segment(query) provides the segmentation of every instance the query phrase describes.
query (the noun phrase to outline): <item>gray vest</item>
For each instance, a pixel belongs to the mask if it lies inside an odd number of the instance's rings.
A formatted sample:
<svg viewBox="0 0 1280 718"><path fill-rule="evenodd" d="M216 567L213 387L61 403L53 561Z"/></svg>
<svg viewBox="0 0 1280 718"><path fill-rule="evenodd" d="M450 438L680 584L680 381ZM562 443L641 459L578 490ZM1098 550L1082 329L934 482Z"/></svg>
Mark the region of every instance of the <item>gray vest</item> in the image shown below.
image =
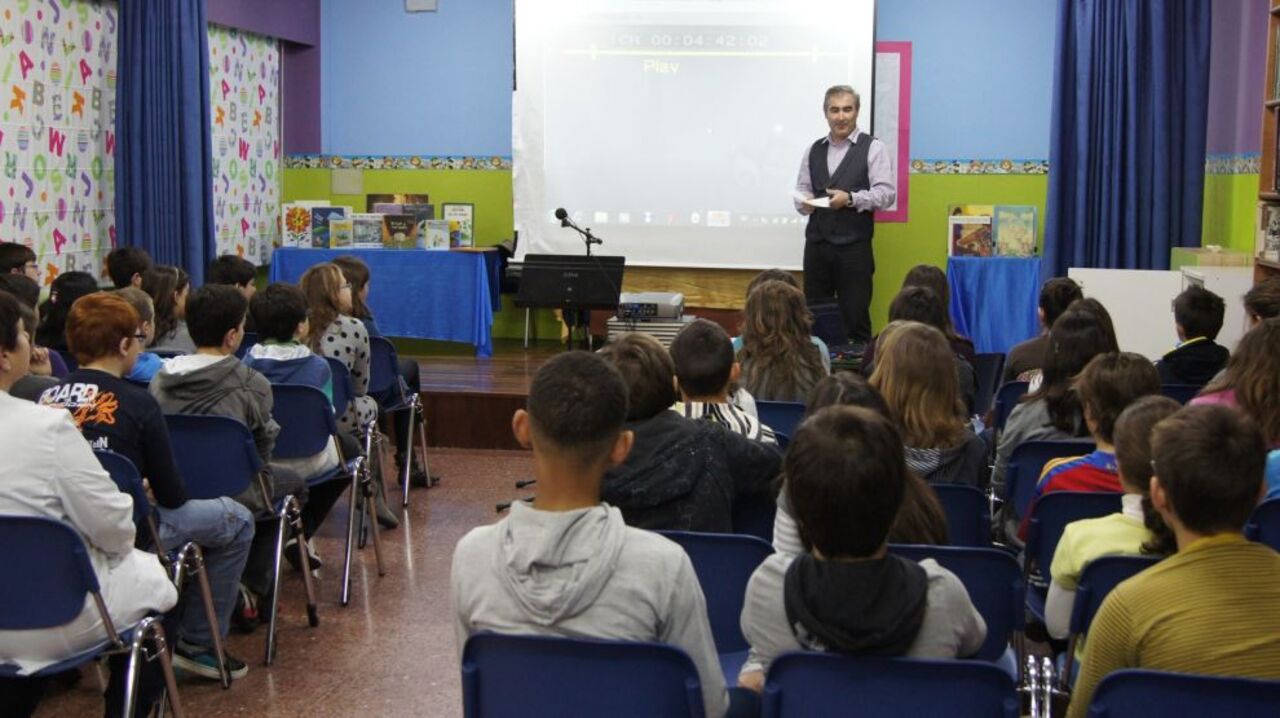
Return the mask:
<svg viewBox="0 0 1280 718"><path fill-rule="evenodd" d="M809 155L809 168L811 185L815 197L825 196L825 189L836 189L853 192L870 189L867 159L872 136L861 132L858 139L848 151L833 175L829 175L827 165L827 154L828 144L825 137L812 145ZM810 215L805 232L807 244L826 241L834 245L842 245L871 240L874 230L874 212L863 212L848 207L840 209L817 209Z"/></svg>

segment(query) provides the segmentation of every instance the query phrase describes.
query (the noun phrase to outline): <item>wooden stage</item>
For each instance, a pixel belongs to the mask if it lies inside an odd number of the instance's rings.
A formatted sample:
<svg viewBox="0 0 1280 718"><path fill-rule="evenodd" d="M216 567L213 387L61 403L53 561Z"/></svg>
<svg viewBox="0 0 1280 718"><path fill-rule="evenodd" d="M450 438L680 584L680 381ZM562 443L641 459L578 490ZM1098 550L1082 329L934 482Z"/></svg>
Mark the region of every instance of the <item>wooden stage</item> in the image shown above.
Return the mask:
<svg viewBox="0 0 1280 718"><path fill-rule="evenodd" d="M513 412L525 406L531 380L540 366L563 349L563 345L553 341L534 342L526 352L520 340L495 339L493 357L477 358L470 354L470 347L455 353L426 356L411 356L419 363L424 407L427 419L427 437L429 446L496 449L519 449L510 429Z"/></svg>

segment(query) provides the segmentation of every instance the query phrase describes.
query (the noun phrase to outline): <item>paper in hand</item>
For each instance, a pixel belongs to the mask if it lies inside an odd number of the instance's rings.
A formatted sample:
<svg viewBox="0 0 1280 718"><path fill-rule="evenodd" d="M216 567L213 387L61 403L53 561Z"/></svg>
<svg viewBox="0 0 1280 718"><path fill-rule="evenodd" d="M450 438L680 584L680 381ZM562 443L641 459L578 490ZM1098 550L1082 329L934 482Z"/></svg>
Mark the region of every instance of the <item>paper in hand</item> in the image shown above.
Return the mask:
<svg viewBox="0 0 1280 718"><path fill-rule="evenodd" d="M797 191L792 194L796 201L815 208L830 208L830 196L825 196L820 198L816 198Z"/></svg>

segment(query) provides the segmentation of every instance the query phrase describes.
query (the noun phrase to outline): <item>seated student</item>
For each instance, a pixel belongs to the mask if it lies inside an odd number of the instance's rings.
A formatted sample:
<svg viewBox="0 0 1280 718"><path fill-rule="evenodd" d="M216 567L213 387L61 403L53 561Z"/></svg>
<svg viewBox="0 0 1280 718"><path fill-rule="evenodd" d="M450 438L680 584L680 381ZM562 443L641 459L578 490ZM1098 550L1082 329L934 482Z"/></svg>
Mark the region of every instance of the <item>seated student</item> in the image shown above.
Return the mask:
<svg viewBox="0 0 1280 718"><path fill-rule="evenodd" d="M350 316L360 320L366 327L370 339L383 336L377 325L368 303L371 276L368 266L356 256L345 255L336 257L332 260L351 287L351 307ZM411 486L426 487L429 481L424 469L422 459L413 453L414 437L409 436L409 412L397 412L393 417L396 441L396 452L395 459L398 478L403 476L405 456L413 455L409 474ZM381 404L393 403L399 400L398 391L416 395L421 392L420 369L417 361L398 356L397 371L400 378L400 386L392 389L384 396L373 396ZM435 483L438 477L430 482Z"/></svg>
<svg viewBox="0 0 1280 718"><path fill-rule="evenodd" d="M306 299L301 290L291 284L275 283L251 297L250 314L254 316L259 330L260 343L250 348L243 361L246 366L260 373L272 384L300 384L321 389L332 403L332 376L328 362L314 354L303 342L309 331ZM307 502L302 511L302 522L307 535L312 536L348 485L341 481L330 481L310 488ZM338 447L331 438L325 449L316 456L290 460L274 459L275 466L284 466L303 477L313 477L339 466ZM355 437L340 433L343 455L356 457L361 449ZM288 554L296 564L296 548L291 548ZM319 559L312 556L312 568L319 568ZM290 546L297 544L295 539L290 541Z"/></svg>
<svg viewBox="0 0 1280 718"><path fill-rule="evenodd" d="M1264 437L1252 419L1221 406L1189 406L1158 424L1152 436L1153 474L1150 487L1151 501L1176 537L1177 553L1117 586L1103 603L1091 626L1080 675L1072 694L1068 715L1072 718L1084 717L1099 681L1115 670L1134 668L1174 672L1280 680L1280 578L1280 554L1264 545L1246 540L1241 532L1261 496L1266 446Z"/></svg>
<svg viewBox="0 0 1280 718"><path fill-rule="evenodd" d="M741 366L735 360L731 341L727 333L719 324L698 318L681 330L672 341L670 350L681 398L676 410L687 418L713 421L747 438L774 445L778 442L771 428L760 423L757 417L734 404L731 389L740 376Z"/></svg>
<svg viewBox="0 0 1280 718"><path fill-rule="evenodd" d="M918 264L910 269L905 276L900 289L911 287L922 287L932 290L943 310L943 326L939 327L946 337L954 352L972 365L976 360L976 352L974 344L971 339L957 333L954 328L949 309L951 293L945 272L936 266L927 264Z"/></svg>
<svg viewBox="0 0 1280 718"><path fill-rule="evenodd" d="M340 431L355 436L363 436L362 427L377 421L379 408L375 399L368 395L371 351L369 336L364 324L350 314L354 305L353 287L335 264L326 262L314 265L303 273L298 285L307 299L309 324L308 345L312 351L323 357L336 359L346 366L350 374L353 394L347 411L339 420ZM386 501L381 462L377 457L371 457L369 464L375 475L375 503L378 520L383 528L394 529L399 525L399 520Z"/></svg>
<svg viewBox="0 0 1280 718"><path fill-rule="evenodd" d="M58 353L33 343L30 364L27 375L18 379L10 389L10 395L33 402L44 389L57 383L59 377L65 376L69 373L66 363ZM17 273L0 274L0 292L7 292L19 301L19 309L23 316L24 326L38 326L39 286L25 274Z"/></svg>
<svg viewBox="0 0 1280 718"><path fill-rule="evenodd" d="M1121 511L1104 517L1076 521L1067 525L1056 548L1050 570L1051 578L1045 609L1045 622L1050 636L1059 639L1068 638L1076 587L1084 568L1095 559L1103 556L1147 553L1165 555L1174 552L1173 536L1150 506L1148 494L1152 472L1150 438L1155 425L1182 408L1178 402L1163 396L1146 396L1135 401L1116 418L1114 434L1115 454L1121 484L1124 490ZM1083 653L1083 643L1078 643L1077 657Z"/></svg>
<svg viewBox="0 0 1280 718"><path fill-rule="evenodd" d="M1149 360L1133 352L1100 354L1094 357L1073 381L1073 387L1081 405L1084 422L1096 444L1095 451L1085 456L1053 459L1044 466L1029 507L1018 530L1019 539L1024 540L1037 498L1051 492L1062 491L1122 492L1113 442L1116 419L1130 404L1142 397L1161 394L1160 378Z"/></svg>
<svg viewBox="0 0 1280 718"><path fill-rule="evenodd" d="M1252 417L1262 430L1271 448L1280 448L1280 317L1260 321L1242 337L1221 376L1204 388L1191 404L1220 404L1239 409Z"/></svg>
<svg viewBox="0 0 1280 718"><path fill-rule="evenodd" d="M903 501L896 518L888 532L889 543L907 544L947 545L949 541L947 519L936 494L916 473L908 469L905 480ZM826 378L815 387L813 398L807 408L807 415L812 415L824 408L836 405L862 407L873 411L884 418L892 420L890 409L882 396L862 375L853 372L841 371ZM787 501L785 487L778 494L773 535L774 550L796 556L805 551L796 522Z"/></svg>
<svg viewBox="0 0 1280 718"><path fill-rule="evenodd" d="M225 638L254 531L253 517L246 508L229 498L190 501L172 454L166 425L160 407L148 391L122 379L142 349L142 333L137 312L121 297L113 293L98 293L78 300L67 317L67 340L80 368L40 396L41 405L66 408L92 448L111 450L128 458L148 483L158 505L156 522L162 547L175 548L194 540L201 548L220 625L211 628L197 590L186 591L178 616L182 617L174 647L174 663L178 668L209 678L220 679L211 632L216 629ZM227 655L230 677L239 678L248 673L245 662Z"/></svg>
<svg viewBox="0 0 1280 718"><path fill-rule="evenodd" d="M749 297L754 290L767 281L780 281L789 286L798 289L802 289L794 274L784 270L774 268L761 271L748 283L744 298ZM811 335L810 340L819 351L824 369L828 374L831 370L831 353L826 343L819 336ZM743 339L740 335L732 338L735 355L742 349ZM744 405L742 408L747 409Z"/></svg>
<svg viewBox="0 0 1280 718"><path fill-rule="evenodd" d="M253 626L256 616L255 604L269 595L274 558L275 518L266 516L275 500L290 493L301 500L306 491L305 483L293 472L274 463L272 453L280 428L272 416L273 397L269 383L260 373L244 365L235 355L242 338L247 302L238 290L223 285L209 285L196 290L187 301L187 318L196 353L170 358L152 380L149 389L165 413L227 416L243 423L251 432L264 467L260 476L269 496L264 497L257 481L236 498L260 519L242 581L251 594L242 597L245 610L236 617L243 627Z"/></svg>
<svg viewBox="0 0 1280 718"><path fill-rule="evenodd" d="M146 346L153 341L155 335L154 312L151 297L137 287L128 286L115 290L114 294L124 299L135 309L140 319L139 333L143 335L142 346ZM163 365L163 360L153 352L140 351L135 362L124 378L140 384L148 384Z"/></svg>
<svg viewBox="0 0 1280 718"><path fill-rule="evenodd" d="M143 276L153 265L153 261L149 254L143 248L133 246L115 248L105 256L105 261L107 272L115 288L119 289L130 286L137 288L141 288Z"/></svg>
<svg viewBox="0 0 1280 718"><path fill-rule="evenodd" d="M752 575L746 592L740 625L752 651L738 678L741 685L759 690L773 660L785 652L804 650L860 655L956 658L974 654L986 638L986 626L959 579L929 558L917 564L888 552L888 535L903 501L907 471L900 437L890 421L867 409L839 405L818 411L799 427L785 460L786 495L808 552L796 556L775 552Z"/></svg>
<svg viewBox="0 0 1280 718"><path fill-rule="evenodd" d="M0 292L0 453L4 458L0 465L0 514L49 518L71 524L84 540L107 609L117 627L127 626L154 612L168 611L177 601L177 592L155 555L134 548L135 536L131 498L119 491L65 411L43 407L7 394L14 381L27 374L30 354L29 331L22 320L17 299ZM0 714L28 715L35 710L45 681L23 677L107 639L98 609L88 600L79 615L66 625L38 630L0 630L0 664L17 664L19 674L0 676ZM112 668L106 696L107 716L119 715L124 693L127 656L117 655L108 660ZM144 689L139 711L144 714L160 691L151 671L144 668Z"/></svg>
<svg viewBox="0 0 1280 718"><path fill-rule="evenodd" d="M71 271L60 274L51 284L49 296L39 307L40 324L34 335L35 342L39 346L62 351L68 350L65 335L65 320L72 304L81 297L99 291L97 281L89 272Z"/></svg>
<svg viewBox="0 0 1280 718"><path fill-rule="evenodd" d="M1269 277L1253 286L1242 298L1250 329L1261 321L1280 315L1280 277Z"/></svg>
<svg viewBox="0 0 1280 718"><path fill-rule="evenodd" d="M811 341L812 318L801 290L781 281L771 280L758 285L747 297L742 335L742 347L737 356L742 368L742 385L756 400L806 402L812 387L829 373L820 350Z"/></svg>
<svg viewBox="0 0 1280 718"><path fill-rule="evenodd" d="M731 518L735 502L751 496L766 496L782 462L777 447L750 440L715 423L689 420L669 409L676 400L674 370L670 355L654 337L632 332L619 337L598 352L621 373L630 393L626 428L635 434L634 446L627 458L605 474L601 494L604 501L619 508L629 525L654 530L677 530L726 533L732 530Z"/></svg>
<svg viewBox="0 0 1280 718"><path fill-rule="evenodd" d="M1023 397L1010 413L998 443L991 485L999 493L1003 488L1008 459L1016 447L1025 441L1070 439L1084 436L1087 432L1077 396L1072 390L1072 380L1095 355L1118 351L1114 333L1100 315L1077 302L1054 322L1048 339L1042 378L1038 387Z"/></svg>
<svg viewBox="0 0 1280 718"><path fill-rule="evenodd" d="M970 430L964 420L964 409L953 370L956 357L941 331L934 327L911 321L890 323L880 336L881 356L869 381L884 397L904 442L907 466L927 481L933 483L955 483L984 488L987 477L989 448L986 442ZM921 287L903 291L930 292Z"/></svg>
<svg viewBox="0 0 1280 718"><path fill-rule="evenodd" d="M255 280L257 269L251 262L234 254L224 254L217 257L209 264L205 278L205 283L234 286L251 302L256 292ZM251 311L246 320L246 331L257 332L254 316Z"/></svg>
<svg viewBox="0 0 1280 718"><path fill-rule="evenodd" d="M0 274L12 274L23 275L38 283L41 277L37 256L31 248L25 245L13 242L0 242Z"/></svg>
<svg viewBox="0 0 1280 718"><path fill-rule="evenodd" d="M917 322L933 327L946 335L946 328L949 323L946 307L929 287L910 286L902 289L891 302L888 314L891 326L899 322ZM963 403L964 414L968 415L976 397L977 377L972 361L960 352L963 347L950 339L948 343L956 377L958 397ZM860 371L866 376L871 376L876 368L876 355L882 337L878 335L865 348ZM968 348L968 357L974 357L971 344Z"/></svg>
<svg viewBox="0 0 1280 718"><path fill-rule="evenodd" d="M1223 324L1225 304L1221 297L1202 287L1192 285L1176 297L1173 304L1175 323L1179 343L1175 349L1165 354L1156 364L1162 383L1203 386L1216 376L1227 362L1229 350L1214 342Z"/></svg>
<svg viewBox="0 0 1280 718"><path fill-rule="evenodd" d="M186 272L180 268L166 265L157 265L144 272L140 288L152 298L155 318L155 335L149 347L156 351L170 351L188 354L194 353L196 348L187 326L186 317L186 304L190 289L190 279Z"/></svg>
<svg viewBox="0 0 1280 718"><path fill-rule="evenodd" d="M1038 301L1038 317L1042 330L1039 335L1012 347L1007 354L1002 382L1019 381L1030 381L1033 372L1039 372L1043 367L1050 329L1059 316L1074 302L1083 298L1082 290L1074 280L1064 277L1055 277L1045 282L1042 286Z"/></svg>
<svg viewBox="0 0 1280 718"><path fill-rule="evenodd" d="M632 433L623 427L628 413L627 386L614 368L597 356L576 350L558 355L539 368L531 384L526 408L516 412L511 423L518 442L533 451L537 493L531 506L519 501L499 523L473 529L456 545L451 572L451 603L455 612L456 650L461 657L468 636L482 632L665 642L685 651L698 669L707 717L724 715L727 704L724 680L709 626L705 601L689 559L682 549L662 536L626 526L618 509L601 501L601 480L606 469L623 461L632 445Z"/></svg>

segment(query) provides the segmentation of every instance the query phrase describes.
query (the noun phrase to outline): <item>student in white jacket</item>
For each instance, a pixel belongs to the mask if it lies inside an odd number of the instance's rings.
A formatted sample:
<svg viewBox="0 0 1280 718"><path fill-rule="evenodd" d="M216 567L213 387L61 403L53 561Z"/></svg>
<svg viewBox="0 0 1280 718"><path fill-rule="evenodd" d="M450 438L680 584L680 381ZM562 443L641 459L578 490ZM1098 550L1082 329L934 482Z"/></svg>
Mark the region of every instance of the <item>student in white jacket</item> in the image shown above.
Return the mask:
<svg viewBox="0 0 1280 718"><path fill-rule="evenodd" d="M121 492L103 469L65 410L40 406L8 395L13 382L26 374L31 350L29 334L21 319L15 298L0 292L0 457L0 514L47 517L68 523L82 533L108 610L116 627L122 629L151 613L173 608L178 596L156 555L135 549L132 498ZM78 618L60 627L36 630L0 630L0 666L16 666L20 677L55 663L106 638L105 629L92 599L88 599ZM108 712L119 710L120 703L113 694L123 683L114 676L108 691ZM20 692L24 687L15 682L4 686L6 693Z"/></svg>

